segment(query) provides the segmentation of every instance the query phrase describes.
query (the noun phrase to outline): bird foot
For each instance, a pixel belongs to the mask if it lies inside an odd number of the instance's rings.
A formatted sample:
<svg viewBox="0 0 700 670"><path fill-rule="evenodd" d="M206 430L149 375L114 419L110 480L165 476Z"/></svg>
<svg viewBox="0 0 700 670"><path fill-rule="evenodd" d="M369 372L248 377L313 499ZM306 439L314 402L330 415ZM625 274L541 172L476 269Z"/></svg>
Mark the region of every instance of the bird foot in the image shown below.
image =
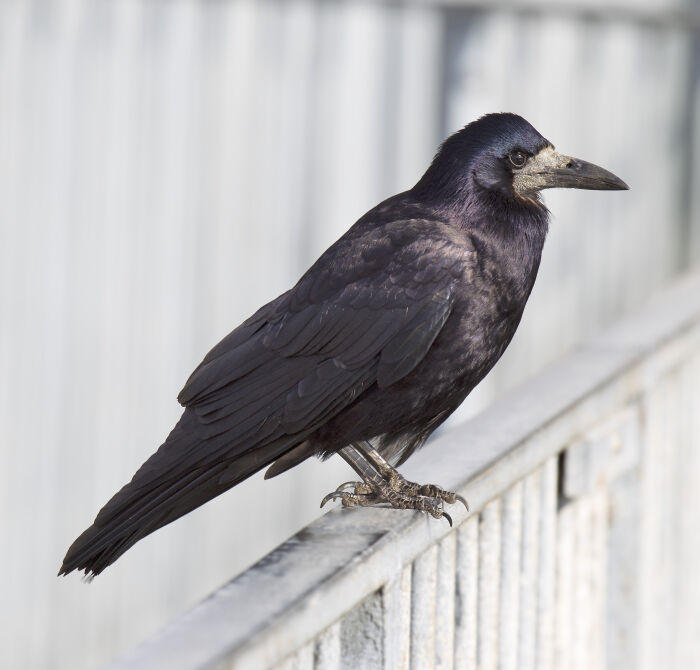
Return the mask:
<svg viewBox="0 0 700 670"><path fill-rule="evenodd" d="M454 492L447 491L433 484L420 484L407 480L394 469L389 478L388 482L392 489L409 496L421 496L438 499L450 504L461 502L464 506L467 512L469 512L469 508L467 500L462 496Z"/></svg>
<svg viewBox="0 0 700 670"><path fill-rule="evenodd" d="M397 477L392 476L389 481L379 477L376 481L362 482L345 482L323 498L321 507L331 500L340 499L343 506L348 507L359 506L363 507L384 504L388 504L397 509L413 509L427 512L436 519L445 518L452 527L452 518L444 509L444 503L452 504L459 501L469 510L466 500L461 496L455 493L446 491L434 485L421 485L408 481L397 473Z"/></svg>

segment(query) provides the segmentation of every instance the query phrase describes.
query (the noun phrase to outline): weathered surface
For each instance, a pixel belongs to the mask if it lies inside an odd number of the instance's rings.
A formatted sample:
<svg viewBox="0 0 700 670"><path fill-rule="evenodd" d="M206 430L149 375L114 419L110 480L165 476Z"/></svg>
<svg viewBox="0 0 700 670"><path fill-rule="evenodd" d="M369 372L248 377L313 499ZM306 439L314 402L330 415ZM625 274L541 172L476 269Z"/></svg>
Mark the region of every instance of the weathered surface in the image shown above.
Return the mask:
<svg viewBox="0 0 700 670"><path fill-rule="evenodd" d="M695 274L578 352L556 364L470 422L445 434L414 457L405 470L465 494L472 507L471 516L455 507L456 529L420 515L385 509L335 510L317 521L163 631L114 662L112 668L199 668L221 663L235 669L276 667L283 661L293 667L335 668L340 657L342 667L472 667L601 668L624 659L635 668L633 651L642 667L657 667L661 659L677 659L676 667L694 667L700 660L698 642L684 623L673 636L664 622L692 612L700 595L694 573L700 548L689 517L700 504L697 482L700 476L698 416L700 379L700 276Z"/></svg>

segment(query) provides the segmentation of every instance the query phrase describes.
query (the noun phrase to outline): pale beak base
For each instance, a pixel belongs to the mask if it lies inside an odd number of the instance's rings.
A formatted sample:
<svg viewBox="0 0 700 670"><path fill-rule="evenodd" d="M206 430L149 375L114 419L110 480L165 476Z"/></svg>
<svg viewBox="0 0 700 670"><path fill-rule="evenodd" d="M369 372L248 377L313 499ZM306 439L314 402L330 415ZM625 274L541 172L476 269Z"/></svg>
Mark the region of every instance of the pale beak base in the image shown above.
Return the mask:
<svg viewBox="0 0 700 670"><path fill-rule="evenodd" d="M513 174L513 188L519 195L530 196L538 191L549 188L572 188L592 190L628 190L629 186L614 174L594 164L556 152L553 148L547 147L529 160L525 166Z"/></svg>

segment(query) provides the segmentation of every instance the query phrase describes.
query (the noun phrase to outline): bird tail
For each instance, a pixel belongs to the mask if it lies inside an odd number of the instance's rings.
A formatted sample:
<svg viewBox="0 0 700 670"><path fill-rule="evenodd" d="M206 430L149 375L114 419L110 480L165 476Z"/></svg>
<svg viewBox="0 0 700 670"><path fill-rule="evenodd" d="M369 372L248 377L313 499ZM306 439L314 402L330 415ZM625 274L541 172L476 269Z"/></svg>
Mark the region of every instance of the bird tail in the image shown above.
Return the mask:
<svg viewBox="0 0 700 670"><path fill-rule="evenodd" d="M94 523L73 542L65 556L58 575L65 575L74 570L83 570L88 578L97 575L141 539L194 509L238 482L233 480L224 487L207 485L216 482L216 473L194 473L191 477L145 491L137 491L132 482L123 487L100 512ZM117 505L118 511L107 519L103 519L103 512ZM118 504L123 499L129 500L129 504ZM249 473L242 473L241 481Z"/></svg>
<svg viewBox="0 0 700 670"><path fill-rule="evenodd" d="M244 480L271 462L290 447L289 439L276 441L233 458L218 459L213 463L194 463L185 457L163 477L150 474L162 471L161 465L164 457L176 451L178 455L198 453L198 444L186 430L188 410L181 420L161 448L143 464L132 480L110 499L98 514L93 524L76 539L68 550L58 575L65 575L74 570L83 570L89 579L101 572L141 539L186 514ZM182 444L184 436L191 438Z"/></svg>

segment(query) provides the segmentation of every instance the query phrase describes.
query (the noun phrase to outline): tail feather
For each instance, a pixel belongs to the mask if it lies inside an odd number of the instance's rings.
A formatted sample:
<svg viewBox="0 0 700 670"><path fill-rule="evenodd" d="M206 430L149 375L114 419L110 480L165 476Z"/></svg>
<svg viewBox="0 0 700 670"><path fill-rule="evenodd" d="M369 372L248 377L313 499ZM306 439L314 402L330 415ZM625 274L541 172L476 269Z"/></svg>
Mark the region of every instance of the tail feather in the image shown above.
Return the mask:
<svg viewBox="0 0 700 670"><path fill-rule="evenodd" d="M300 440L286 436L258 449L254 449L236 457L171 475L167 481L155 481L147 486L136 476L116 494L99 512L94 523L75 540L68 550L58 575L65 575L75 570L82 570L88 578L97 575L116 560L137 542L153 532L186 514L234 486L269 464ZM149 467L147 462L141 467Z"/></svg>
<svg viewBox="0 0 700 670"><path fill-rule="evenodd" d="M158 487L135 498L124 513L113 517L103 525L93 524L74 541L64 559L59 575L67 574L74 570L84 570L86 575L97 575L141 539L149 534L189 512L223 491L219 487L210 485L215 484L218 472L211 471L193 478L188 477L165 489ZM121 495L133 485L129 484L120 491ZM194 496L186 495L195 492ZM244 479L247 474L242 473Z"/></svg>

